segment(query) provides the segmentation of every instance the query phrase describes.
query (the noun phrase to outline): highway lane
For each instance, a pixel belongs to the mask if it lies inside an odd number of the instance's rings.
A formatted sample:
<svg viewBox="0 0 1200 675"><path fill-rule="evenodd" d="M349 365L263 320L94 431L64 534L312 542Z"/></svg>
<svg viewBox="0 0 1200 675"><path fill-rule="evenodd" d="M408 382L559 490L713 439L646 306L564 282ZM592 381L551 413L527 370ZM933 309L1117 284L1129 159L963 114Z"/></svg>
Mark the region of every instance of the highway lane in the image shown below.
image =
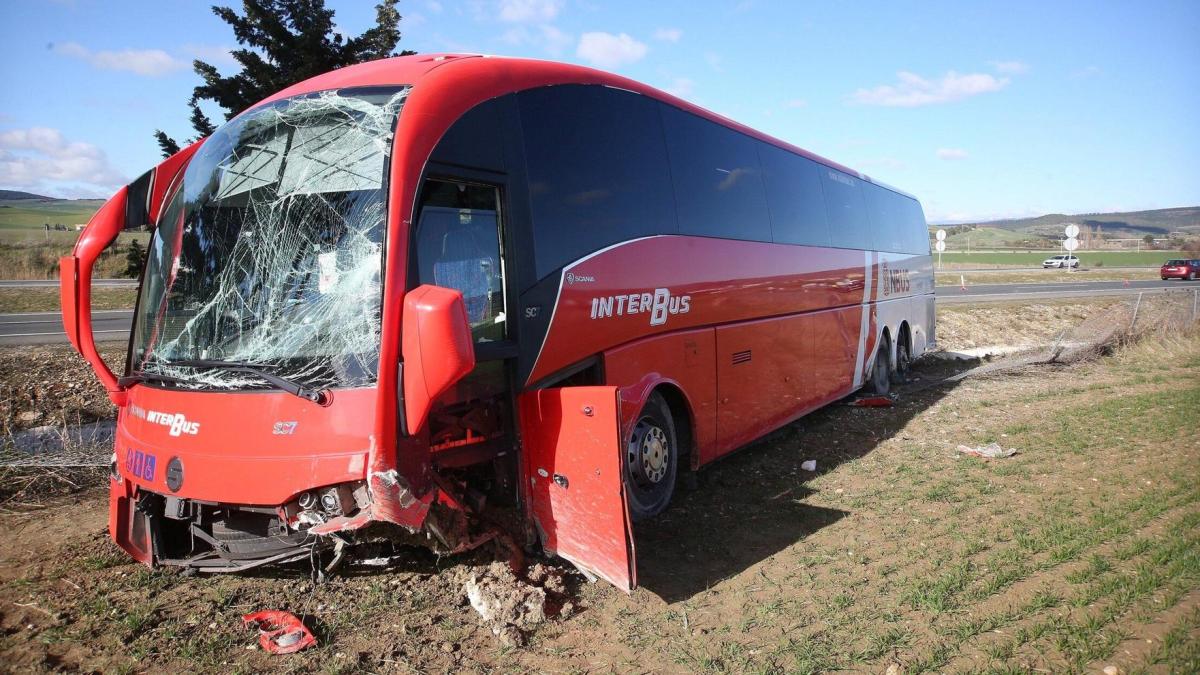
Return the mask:
<svg viewBox="0 0 1200 675"><path fill-rule="evenodd" d="M1043 283L968 285L965 290L958 286L941 286L936 289L938 304L976 303L981 302L1062 299L1080 299L1101 296L1135 295L1139 293L1153 293L1184 289L1200 289L1200 281L1154 280L1137 280L1133 281L1119 281Z"/></svg>
<svg viewBox="0 0 1200 675"><path fill-rule="evenodd" d="M61 314L56 312L42 313L0 314L0 346L63 343L68 341L63 329ZM103 310L93 312L93 330L97 341L125 341L128 337L132 322L132 310Z"/></svg>
<svg viewBox="0 0 1200 675"><path fill-rule="evenodd" d="M45 288L47 287L58 288L60 284L58 279L51 279L47 280L0 280L0 288ZM139 281L135 279L92 279L93 287L136 287Z"/></svg>
<svg viewBox="0 0 1200 675"><path fill-rule="evenodd" d="M964 290L957 286L941 286L936 289L938 304L958 304L1003 301L1029 301L1063 299L1083 299L1088 297L1130 295L1185 289L1189 291L1200 290L1200 280L1191 282L1182 281L1141 280L1132 281L998 284L969 286ZM62 343L67 341L59 313L0 314L0 346L30 344ZM126 341L132 322L132 312L127 310L111 310L93 312L93 324L97 341Z"/></svg>

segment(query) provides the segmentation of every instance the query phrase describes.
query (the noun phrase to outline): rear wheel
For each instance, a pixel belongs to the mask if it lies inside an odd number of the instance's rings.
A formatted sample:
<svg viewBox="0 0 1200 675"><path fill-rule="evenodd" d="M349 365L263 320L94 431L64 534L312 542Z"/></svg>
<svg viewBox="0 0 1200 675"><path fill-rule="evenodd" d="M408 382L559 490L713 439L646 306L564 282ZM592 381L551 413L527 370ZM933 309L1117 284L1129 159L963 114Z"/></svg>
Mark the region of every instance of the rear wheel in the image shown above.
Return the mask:
<svg viewBox="0 0 1200 675"><path fill-rule="evenodd" d="M887 395L890 391L890 364L889 359L890 343L884 338L880 343L874 359L867 387L870 392L877 395Z"/></svg>
<svg viewBox="0 0 1200 675"><path fill-rule="evenodd" d="M901 384L906 381L911 361L911 353L907 337L902 335L896 349L896 366L892 376L893 383Z"/></svg>
<svg viewBox="0 0 1200 675"><path fill-rule="evenodd" d="M675 428L668 404L658 393L652 393L638 417L625 448L625 478L629 508L632 519L636 521L644 520L657 515L667 508L674 491L679 453Z"/></svg>

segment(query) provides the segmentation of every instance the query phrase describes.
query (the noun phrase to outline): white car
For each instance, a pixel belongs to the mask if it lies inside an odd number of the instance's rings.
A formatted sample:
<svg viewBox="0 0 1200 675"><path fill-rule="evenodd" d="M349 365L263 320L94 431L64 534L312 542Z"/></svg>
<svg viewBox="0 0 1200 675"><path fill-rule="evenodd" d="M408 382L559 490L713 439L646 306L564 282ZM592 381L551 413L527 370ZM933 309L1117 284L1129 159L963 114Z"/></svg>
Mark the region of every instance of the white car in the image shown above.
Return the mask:
<svg viewBox="0 0 1200 675"><path fill-rule="evenodd" d="M1068 267L1075 268L1079 268L1079 259L1073 255L1056 255L1043 261L1042 265L1044 269L1047 268L1064 268Z"/></svg>

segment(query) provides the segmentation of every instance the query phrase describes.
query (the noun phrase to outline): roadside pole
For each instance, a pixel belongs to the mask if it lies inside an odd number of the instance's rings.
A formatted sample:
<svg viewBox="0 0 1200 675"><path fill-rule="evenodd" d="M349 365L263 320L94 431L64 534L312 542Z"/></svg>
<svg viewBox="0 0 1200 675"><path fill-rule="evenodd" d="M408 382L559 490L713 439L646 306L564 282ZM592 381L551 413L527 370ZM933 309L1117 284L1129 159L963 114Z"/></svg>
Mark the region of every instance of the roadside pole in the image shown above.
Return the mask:
<svg viewBox="0 0 1200 675"><path fill-rule="evenodd" d="M938 255L938 270L942 270L942 253L946 247L945 242L946 236L946 232L943 228L936 231L936 241L935 245Z"/></svg>

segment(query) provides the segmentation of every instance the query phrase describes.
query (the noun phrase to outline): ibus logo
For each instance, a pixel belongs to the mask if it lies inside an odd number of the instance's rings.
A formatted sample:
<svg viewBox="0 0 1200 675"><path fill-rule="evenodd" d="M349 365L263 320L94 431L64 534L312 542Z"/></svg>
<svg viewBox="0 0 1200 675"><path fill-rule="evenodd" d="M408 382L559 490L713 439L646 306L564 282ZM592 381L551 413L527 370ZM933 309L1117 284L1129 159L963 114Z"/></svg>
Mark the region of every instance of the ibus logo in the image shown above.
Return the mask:
<svg viewBox="0 0 1200 675"><path fill-rule="evenodd" d="M690 309L690 295L676 296L665 288L657 288L651 293L647 292L598 297L592 297L590 319L599 319L630 314L650 313L650 326L656 326L665 324L669 315L688 313Z"/></svg>
<svg viewBox="0 0 1200 675"><path fill-rule="evenodd" d="M887 262L885 260L881 265L882 291L885 296L896 294L909 292L911 288L910 271L906 269L890 269Z"/></svg>
<svg viewBox="0 0 1200 675"><path fill-rule="evenodd" d="M165 413L151 410L147 411L136 405L130 405L129 410L131 415L151 423L157 424L168 428L169 436L178 436L182 434L197 435L200 426L198 422L189 421L183 413Z"/></svg>

